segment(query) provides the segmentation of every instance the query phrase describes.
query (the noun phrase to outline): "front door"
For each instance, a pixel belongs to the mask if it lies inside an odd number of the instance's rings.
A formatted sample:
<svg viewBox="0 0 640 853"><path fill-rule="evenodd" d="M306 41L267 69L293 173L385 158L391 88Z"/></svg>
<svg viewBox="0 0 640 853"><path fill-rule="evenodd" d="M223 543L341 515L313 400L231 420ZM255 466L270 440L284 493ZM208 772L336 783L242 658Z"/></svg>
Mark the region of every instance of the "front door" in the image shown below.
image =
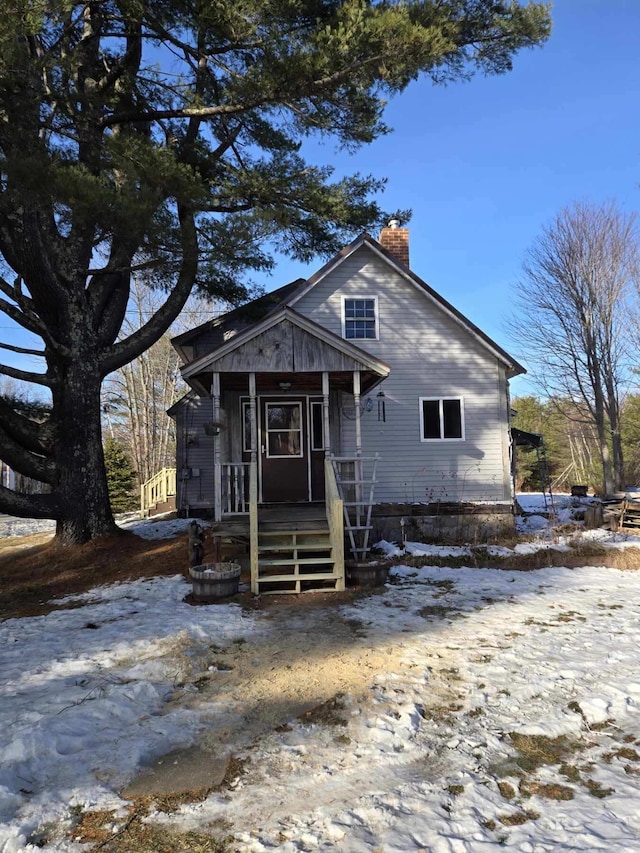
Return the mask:
<svg viewBox="0 0 640 853"><path fill-rule="evenodd" d="M309 501L309 466L307 432L306 400L267 398L262 398L261 407L262 501L267 502Z"/></svg>

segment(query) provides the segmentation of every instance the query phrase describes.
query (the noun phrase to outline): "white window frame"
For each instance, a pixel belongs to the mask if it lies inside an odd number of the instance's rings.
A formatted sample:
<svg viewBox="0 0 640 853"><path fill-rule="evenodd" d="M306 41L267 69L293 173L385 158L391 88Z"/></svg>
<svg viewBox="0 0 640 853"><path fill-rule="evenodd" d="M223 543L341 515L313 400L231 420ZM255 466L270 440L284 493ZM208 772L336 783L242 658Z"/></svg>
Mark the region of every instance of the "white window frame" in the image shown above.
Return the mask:
<svg viewBox="0 0 640 853"><path fill-rule="evenodd" d="M300 459L305 457L305 445L304 424L302 407L303 403L298 400L284 400L276 402L265 402L265 421L264 429L265 455L267 459ZM269 420L268 413L270 407L277 408L275 407L294 406L298 408L299 414L299 427L295 430L270 429L268 425ZM270 434L276 432L299 432L299 453L295 454L272 454L270 451L270 445L269 440Z"/></svg>
<svg viewBox="0 0 640 853"><path fill-rule="evenodd" d="M443 397L419 397L419 404L420 426L420 438L421 442L440 442L465 441L465 425L464 398L461 396L445 396ZM446 401L458 401L460 405L461 437L444 437L442 434L444 427L443 403ZM441 436L438 438L424 438L424 402L433 402L435 401L439 402L439 419Z"/></svg>
<svg viewBox="0 0 640 853"><path fill-rule="evenodd" d="M378 299L377 295L343 295L341 307L341 321L342 335L343 339L357 342L366 341L379 340L380 329L379 322ZM346 333L346 300L359 301L373 301L374 305L374 313L375 333L374 337L353 337L347 338Z"/></svg>

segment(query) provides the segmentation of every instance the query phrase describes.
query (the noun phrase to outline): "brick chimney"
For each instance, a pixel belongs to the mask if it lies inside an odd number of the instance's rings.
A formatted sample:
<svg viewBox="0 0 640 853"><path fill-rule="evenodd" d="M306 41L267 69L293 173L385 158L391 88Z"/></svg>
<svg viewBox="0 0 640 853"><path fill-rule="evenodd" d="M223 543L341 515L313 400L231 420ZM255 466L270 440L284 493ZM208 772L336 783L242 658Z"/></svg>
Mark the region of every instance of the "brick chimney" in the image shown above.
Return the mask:
<svg viewBox="0 0 640 853"><path fill-rule="evenodd" d="M389 222L388 226L383 228L380 233L379 242L396 260L408 267L409 265L409 230L406 228L401 228L399 220L394 219Z"/></svg>

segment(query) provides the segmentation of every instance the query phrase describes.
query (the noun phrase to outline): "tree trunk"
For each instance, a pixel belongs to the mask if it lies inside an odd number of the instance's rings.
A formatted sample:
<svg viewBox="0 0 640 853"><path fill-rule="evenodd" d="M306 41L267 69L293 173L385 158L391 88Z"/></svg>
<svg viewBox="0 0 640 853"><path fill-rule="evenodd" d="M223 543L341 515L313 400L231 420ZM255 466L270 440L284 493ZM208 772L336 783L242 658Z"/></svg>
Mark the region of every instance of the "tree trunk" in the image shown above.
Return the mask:
<svg viewBox="0 0 640 853"><path fill-rule="evenodd" d="M79 544L94 538L118 532L110 506L102 447L99 369L90 357L67 366L53 388L53 413L57 428L56 459L60 474L55 487L59 497L61 512L57 524L56 539L63 545Z"/></svg>
<svg viewBox="0 0 640 853"><path fill-rule="evenodd" d="M598 443L601 459L603 478L603 486L604 496L609 496L613 494L615 490L612 462L606 427L604 423L596 423L598 438Z"/></svg>
<svg viewBox="0 0 640 853"><path fill-rule="evenodd" d="M619 427L618 425L616 428L612 428L612 443L613 457L614 479L615 487L616 491L623 491L626 485L622 442Z"/></svg>

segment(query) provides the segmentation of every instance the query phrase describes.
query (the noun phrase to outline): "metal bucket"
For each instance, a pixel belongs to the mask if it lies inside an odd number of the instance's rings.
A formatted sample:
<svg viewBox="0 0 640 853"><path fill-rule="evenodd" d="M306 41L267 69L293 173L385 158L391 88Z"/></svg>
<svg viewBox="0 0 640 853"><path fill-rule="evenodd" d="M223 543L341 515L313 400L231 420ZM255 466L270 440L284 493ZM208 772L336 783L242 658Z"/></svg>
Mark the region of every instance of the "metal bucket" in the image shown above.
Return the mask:
<svg viewBox="0 0 640 853"><path fill-rule="evenodd" d="M206 563L189 569L192 585L194 598L199 601L215 601L238 593L241 570L240 564L228 562L219 562L217 563Z"/></svg>

